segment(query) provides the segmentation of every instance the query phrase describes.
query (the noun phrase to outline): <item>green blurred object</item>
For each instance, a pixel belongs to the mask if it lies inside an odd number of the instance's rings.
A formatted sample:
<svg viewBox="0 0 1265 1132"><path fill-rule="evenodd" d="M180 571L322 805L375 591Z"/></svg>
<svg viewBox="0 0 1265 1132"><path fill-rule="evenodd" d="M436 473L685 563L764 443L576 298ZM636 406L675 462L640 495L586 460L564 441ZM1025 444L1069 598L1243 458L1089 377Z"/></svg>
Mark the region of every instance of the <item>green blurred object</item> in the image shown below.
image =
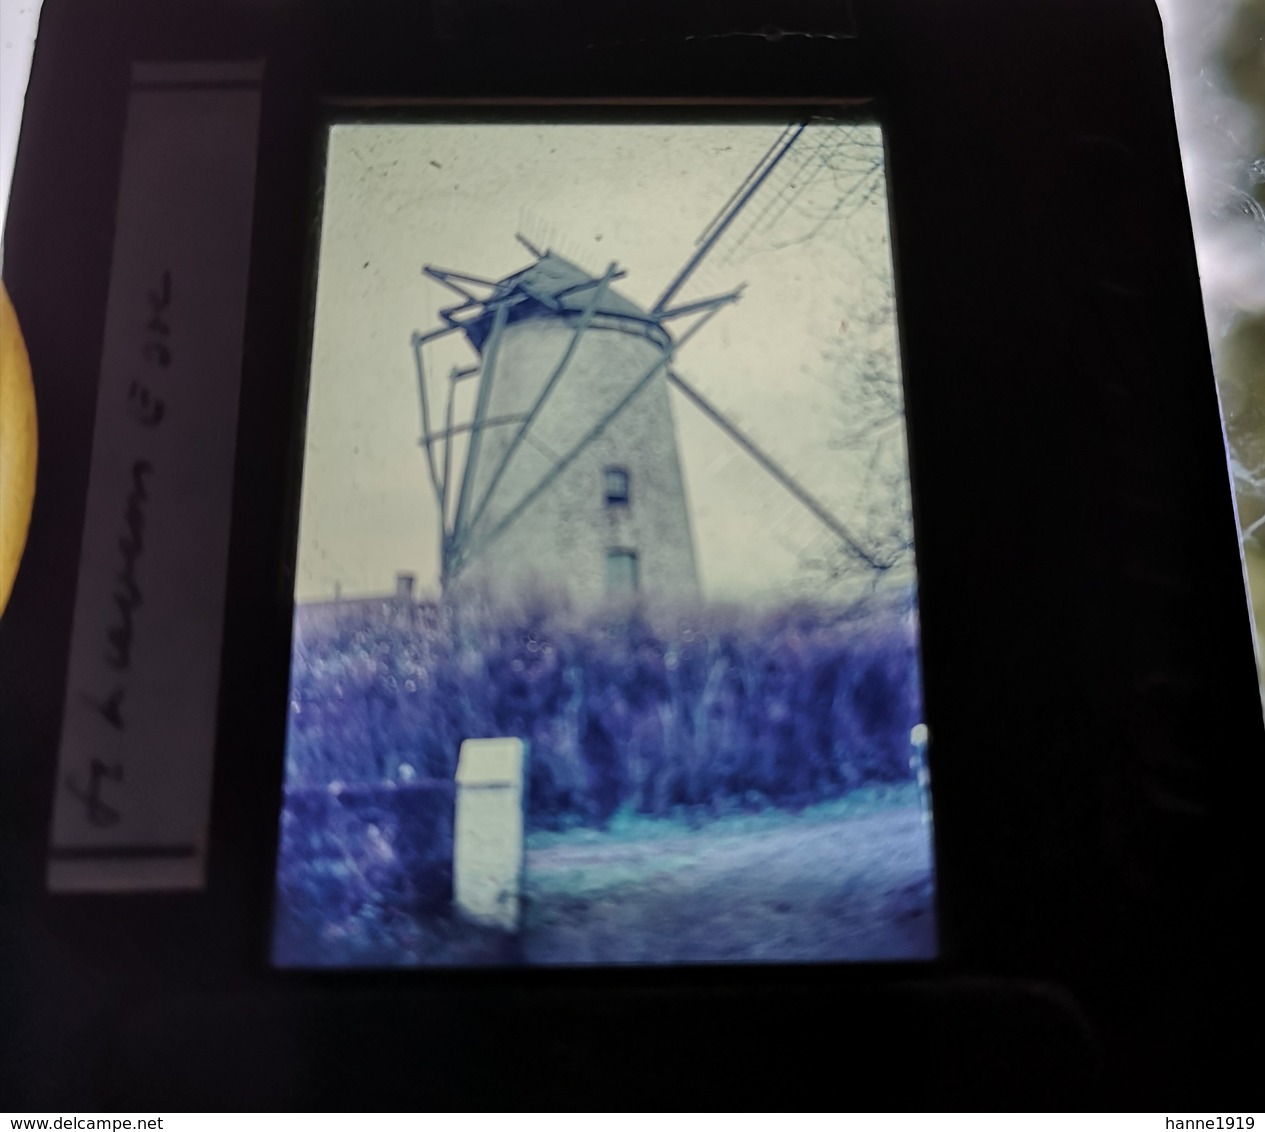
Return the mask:
<svg viewBox="0 0 1265 1132"><path fill-rule="evenodd" d="M1265 0L1242 0L1231 22L1230 29L1223 51L1223 66L1235 94L1244 101L1256 107L1259 112L1265 112ZM1265 191L1258 186L1258 199L1265 195ZM1257 143L1263 141L1258 132Z"/></svg>
<svg viewBox="0 0 1265 1132"><path fill-rule="evenodd" d="M1216 369L1226 433L1234 475L1238 513L1246 550L1265 555L1265 312L1241 313L1234 320L1227 334L1215 347Z"/></svg>

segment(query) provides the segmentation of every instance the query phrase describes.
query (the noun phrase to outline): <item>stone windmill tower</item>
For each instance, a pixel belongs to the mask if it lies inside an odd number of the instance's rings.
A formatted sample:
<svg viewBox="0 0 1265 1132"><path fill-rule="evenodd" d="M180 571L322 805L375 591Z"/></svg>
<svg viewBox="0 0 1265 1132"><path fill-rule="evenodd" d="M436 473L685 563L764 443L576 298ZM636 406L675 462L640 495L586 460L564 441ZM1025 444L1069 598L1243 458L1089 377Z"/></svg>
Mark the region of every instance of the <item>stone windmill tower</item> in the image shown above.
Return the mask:
<svg viewBox="0 0 1265 1132"><path fill-rule="evenodd" d="M671 300L803 133L803 125L787 129L705 232L692 256L650 311L637 306L612 286L625 275L613 263L600 278L518 236L535 262L498 281L429 266L423 272L456 294L456 304L439 311L441 327L413 337L427 464L442 520L441 578L445 589L475 582L497 598L561 590L583 607L648 598L676 603L697 601L700 589L669 388L675 386L860 555L865 551L830 514L719 410L683 380L673 364L682 347L717 312L740 297L740 290L673 306ZM462 334L479 357L476 365L449 373L443 423L433 414L424 358L426 343L448 334ZM464 381L476 382L473 416L459 424L454 420L455 390ZM466 434L464 460L454 469L454 438Z"/></svg>
<svg viewBox="0 0 1265 1132"><path fill-rule="evenodd" d="M666 374L677 345L662 317L653 317L611 288L616 269L597 279L554 253L536 253L533 265L500 281L479 281L429 267L427 274L464 292L467 301L446 312L477 352L481 362L470 376L478 382L463 471L440 496L448 517L442 570L446 584L475 579L498 594L561 588L585 606L644 593L673 600L697 600L698 577ZM446 447L432 456L436 465L449 462Z"/></svg>

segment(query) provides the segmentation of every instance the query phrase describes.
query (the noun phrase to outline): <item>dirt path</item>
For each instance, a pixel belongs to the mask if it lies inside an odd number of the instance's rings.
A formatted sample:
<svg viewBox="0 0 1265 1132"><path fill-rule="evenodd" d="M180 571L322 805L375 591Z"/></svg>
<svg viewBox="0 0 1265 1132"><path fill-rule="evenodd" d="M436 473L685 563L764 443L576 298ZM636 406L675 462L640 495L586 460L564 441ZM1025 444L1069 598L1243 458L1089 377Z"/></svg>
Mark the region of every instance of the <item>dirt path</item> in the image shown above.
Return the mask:
<svg viewBox="0 0 1265 1132"><path fill-rule="evenodd" d="M792 818L783 823L726 832L723 826L695 834L684 829L665 836L557 843L528 849L523 940L526 961L534 964L884 960L927 958L935 953L935 930L928 831L917 805L888 806L869 813L801 823Z"/></svg>

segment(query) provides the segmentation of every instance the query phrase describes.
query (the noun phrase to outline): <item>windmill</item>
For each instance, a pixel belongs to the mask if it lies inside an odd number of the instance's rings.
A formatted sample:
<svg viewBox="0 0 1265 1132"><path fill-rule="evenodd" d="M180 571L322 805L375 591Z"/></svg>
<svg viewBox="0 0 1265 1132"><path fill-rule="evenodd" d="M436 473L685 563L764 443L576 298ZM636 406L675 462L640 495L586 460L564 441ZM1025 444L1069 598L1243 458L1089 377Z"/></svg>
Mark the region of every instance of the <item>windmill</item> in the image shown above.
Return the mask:
<svg viewBox="0 0 1265 1132"><path fill-rule="evenodd" d="M786 128L708 224L684 265L648 310L636 305L615 288L625 273L614 263L596 277L561 255L517 237L534 262L506 278L490 279L428 265L423 273L453 293L457 301L439 311L440 326L412 338L422 417L422 445L441 524L440 580L445 589L470 579L503 594L560 582L574 600L587 604L643 593L667 600L696 601L700 588L669 390L675 388L829 531L847 555L880 573L889 565L718 406L681 375L676 360L693 337L726 307L740 300L742 288L682 303L675 299L705 260L723 246L731 257L755 232L766 231L790 209L802 207L803 187L830 173L838 138L800 122ZM478 357L477 364L448 372L442 414L428 392L427 346L446 335L463 335ZM474 385L472 413L456 421L457 396L466 381ZM818 226L830 217L807 217ZM462 443L465 459L453 459Z"/></svg>

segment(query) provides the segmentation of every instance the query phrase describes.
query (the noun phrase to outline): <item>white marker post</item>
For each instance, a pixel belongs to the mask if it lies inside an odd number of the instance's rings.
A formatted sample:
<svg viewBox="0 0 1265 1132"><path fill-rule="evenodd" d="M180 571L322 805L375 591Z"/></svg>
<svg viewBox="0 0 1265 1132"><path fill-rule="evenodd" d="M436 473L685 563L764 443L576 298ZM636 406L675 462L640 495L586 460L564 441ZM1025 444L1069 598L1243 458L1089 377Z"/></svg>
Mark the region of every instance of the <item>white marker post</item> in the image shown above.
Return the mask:
<svg viewBox="0 0 1265 1132"><path fill-rule="evenodd" d="M929 732L925 724L919 723L911 729L910 737L911 749L910 766L914 773L923 810L923 822L930 821L929 774L926 760Z"/></svg>
<svg viewBox="0 0 1265 1132"><path fill-rule="evenodd" d="M457 784L454 856L454 900L458 911L473 920L510 931L518 929L524 856L524 786L527 746L520 738L470 739L461 744L456 779Z"/></svg>

